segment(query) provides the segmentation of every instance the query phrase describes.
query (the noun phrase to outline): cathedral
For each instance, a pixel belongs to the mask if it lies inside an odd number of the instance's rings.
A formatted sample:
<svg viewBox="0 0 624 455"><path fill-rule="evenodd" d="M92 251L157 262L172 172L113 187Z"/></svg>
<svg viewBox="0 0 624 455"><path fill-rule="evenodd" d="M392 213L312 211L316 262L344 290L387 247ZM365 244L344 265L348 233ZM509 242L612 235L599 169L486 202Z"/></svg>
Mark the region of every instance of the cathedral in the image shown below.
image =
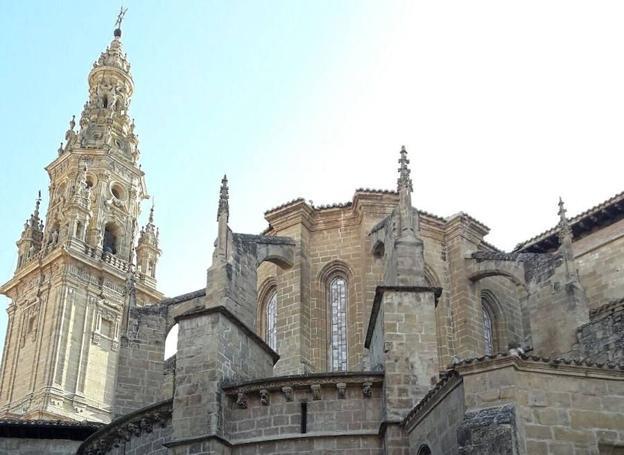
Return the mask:
<svg viewBox="0 0 624 455"><path fill-rule="evenodd" d="M129 105L134 87L118 24L111 42L88 74L89 94L78 122L72 118L56 157L46 168L50 179L48 208L44 215L39 196L17 243L17 269L0 291L9 298L7 331L0 374L0 454L40 453L97 455L184 454L527 454L624 455L624 192L570 219L561 199L558 206L559 224L505 253L484 240L490 228L464 212L442 217L413 207L409 157L405 146L397 152L398 174L386 176L391 190L356 189L351 201L321 207L299 198L264 212L267 227L260 235L234 232L229 221L229 182L224 175L218 196L217 237L204 288L166 299L158 289L156 278L160 249L153 205L146 226L137 226L141 203L149 197ZM176 355L165 359L165 341L173 329L178 331Z"/></svg>

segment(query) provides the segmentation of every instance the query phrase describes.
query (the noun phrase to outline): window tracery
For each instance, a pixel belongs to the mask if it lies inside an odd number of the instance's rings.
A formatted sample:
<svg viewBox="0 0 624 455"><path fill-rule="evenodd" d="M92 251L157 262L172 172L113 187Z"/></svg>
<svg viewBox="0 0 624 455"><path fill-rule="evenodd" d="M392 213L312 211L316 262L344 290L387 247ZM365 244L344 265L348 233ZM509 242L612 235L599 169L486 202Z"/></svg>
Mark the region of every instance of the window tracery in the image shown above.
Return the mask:
<svg viewBox="0 0 624 455"><path fill-rule="evenodd" d="M330 319L329 324L329 347L330 365L332 371L347 371L347 284L347 280L342 276L337 276L329 281L327 293L328 299Z"/></svg>

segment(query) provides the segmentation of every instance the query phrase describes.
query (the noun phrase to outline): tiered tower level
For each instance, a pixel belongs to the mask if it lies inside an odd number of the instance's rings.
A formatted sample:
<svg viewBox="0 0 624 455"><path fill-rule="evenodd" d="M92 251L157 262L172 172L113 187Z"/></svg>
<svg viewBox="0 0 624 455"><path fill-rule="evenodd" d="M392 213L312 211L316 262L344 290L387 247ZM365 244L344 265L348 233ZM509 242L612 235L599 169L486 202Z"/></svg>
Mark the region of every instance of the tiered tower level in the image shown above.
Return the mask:
<svg viewBox="0 0 624 455"><path fill-rule="evenodd" d="M129 115L129 105L134 89L129 63L122 49L121 31L118 27L111 43L94 64L88 78L89 94L77 126L73 117L57 156L46 168L50 178L48 211L44 223L39 214L40 198L19 239L17 269L12 279L0 287L0 291L11 299L8 309L9 318L0 379L0 415L29 418L50 418L109 421L119 347L127 328L127 309L133 305L142 306L152 304L163 297L156 287L155 271L160 252L152 208L148 224L139 232L137 225L142 200L148 198L143 172L138 164L139 155L138 140L133 119Z"/></svg>

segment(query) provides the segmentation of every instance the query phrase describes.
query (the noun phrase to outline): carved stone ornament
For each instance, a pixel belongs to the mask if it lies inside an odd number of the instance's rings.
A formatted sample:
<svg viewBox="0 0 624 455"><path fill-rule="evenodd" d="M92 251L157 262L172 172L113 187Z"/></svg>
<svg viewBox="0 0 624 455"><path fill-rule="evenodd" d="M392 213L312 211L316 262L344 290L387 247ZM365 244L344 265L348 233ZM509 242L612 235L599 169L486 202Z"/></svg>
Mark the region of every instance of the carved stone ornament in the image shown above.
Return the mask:
<svg viewBox="0 0 624 455"><path fill-rule="evenodd" d="M370 382L366 382L362 384L362 388L363 396L366 398L370 398L372 395L372 383Z"/></svg>
<svg viewBox="0 0 624 455"><path fill-rule="evenodd" d="M291 387L286 386L281 389L285 397L286 401L290 402L293 401L294 397L293 388Z"/></svg>
<svg viewBox="0 0 624 455"><path fill-rule="evenodd" d="M247 399L245 394L241 392L240 391L237 395L236 402L237 406L241 409L246 409L247 407Z"/></svg>
<svg viewBox="0 0 624 455"><path fill-rule="evenodd" d="M114 422L106 427L106 431L100 433L96 439L88 440L79 447L77 453L83 455L102 455L110 453L111 449L123 446L127 442L135 437L139 437L143 434L153 432L154 426L158 424L162 428L166 427L167 420L171 417L172 411L172 403L169 401L155 406L148 411L135 416L129 420L123 420L117 423Z"/></svg>
<svg viewBox="0 0 624 455"><path fill-rule="evenodd" d="M313 384L309 387L311 387L311 389L313 400L321 400L321 385L319 384Z"/></svg>
<svg viewBox="0 0 624 455"><path fill-rule="evenodd" d="M346 395L346 383L338 383L336 384L338 397L340 399L345 399Z"/></svg>
<svg viewBox="0 0 624 455"><path fill-rule="evenodd" d="M270 403L270 395L268 390L267 389L263 389L261 390L260 391L260 401L263 406L268 406Z"/></svg>

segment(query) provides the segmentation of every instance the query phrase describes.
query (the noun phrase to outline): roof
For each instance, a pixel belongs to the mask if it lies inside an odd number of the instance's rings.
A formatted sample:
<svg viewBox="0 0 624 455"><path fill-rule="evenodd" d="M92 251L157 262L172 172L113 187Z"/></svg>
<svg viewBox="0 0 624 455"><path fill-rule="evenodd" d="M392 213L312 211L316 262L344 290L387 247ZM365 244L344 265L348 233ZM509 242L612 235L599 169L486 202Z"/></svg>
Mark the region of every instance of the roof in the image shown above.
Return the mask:
<svg viewBox="0 0 624 455"><path fill-rule="evenodd" d="M104 424L95 422L81 421L83 422L54 420L37 420L15 419L0 419L0 437L9 438L55 439L62 439L82 441L101 428Z"/></svg>
<svg viewBox="0 0 624 455"><path fill-rule="evenodd" d="M618 221L624 217L624 192L621 192L601 203L575 216L569 220L575 240L585 236L597 229ZM514 251L535 252L542 252L554 250L559 247L558 232L558 226L555 226L530 239L520 243L514 248Z"/></svg>

